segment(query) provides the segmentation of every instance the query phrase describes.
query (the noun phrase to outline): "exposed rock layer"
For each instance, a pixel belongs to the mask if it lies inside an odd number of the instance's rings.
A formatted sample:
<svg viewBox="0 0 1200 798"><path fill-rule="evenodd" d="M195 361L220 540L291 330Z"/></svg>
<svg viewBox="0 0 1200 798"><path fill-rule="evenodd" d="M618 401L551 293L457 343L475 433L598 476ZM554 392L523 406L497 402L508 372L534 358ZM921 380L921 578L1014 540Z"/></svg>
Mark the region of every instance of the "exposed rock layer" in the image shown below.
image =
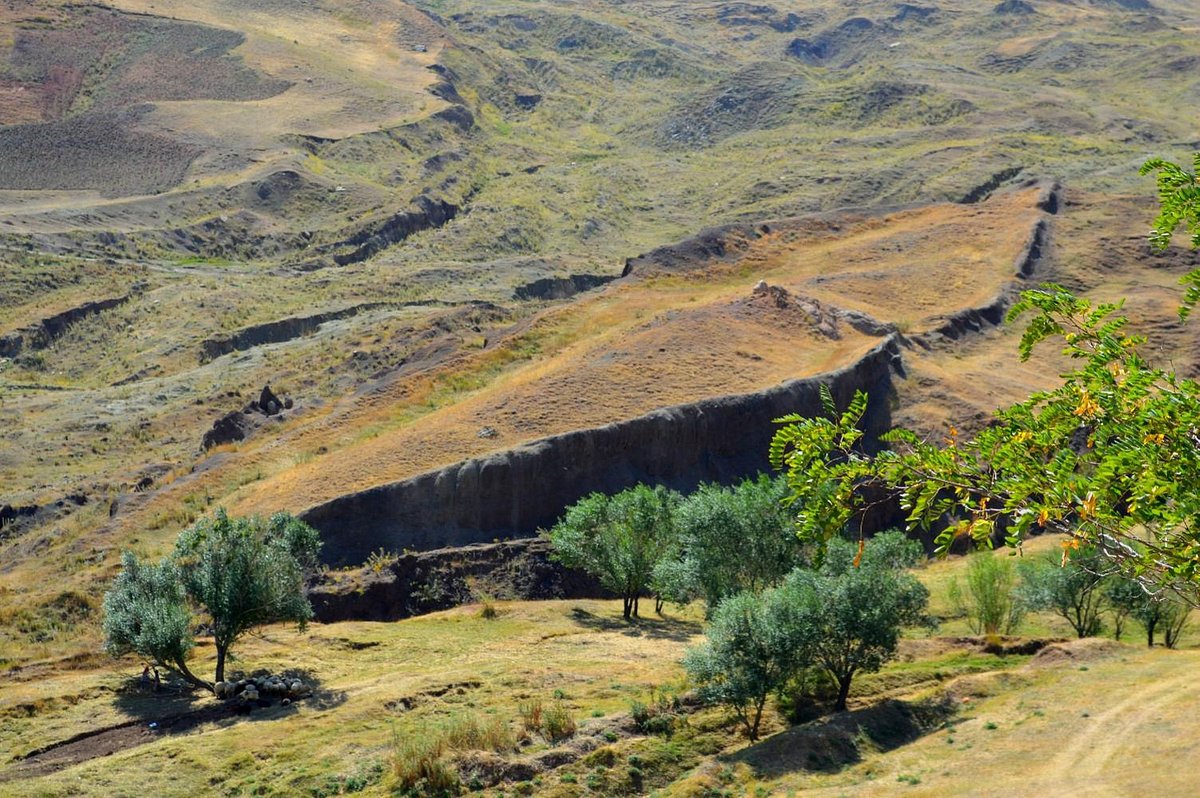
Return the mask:
<svg viewBox="0 0 1200 798"><path fill-rule="evenodd" d="M869 439L888 429L893 363L900 358L897 336L889 336L852 366L818 377L790 381L758 393L716 398L658 410L633 419L546 438L515 449L465 461L439 470L335 499L305 511L301 518L321 531L325 541L324 558L332 564L360 563L374 550L423 550L525 536L555 523L565 507L592 491L615 492L641 482L661 484L684 491L706 481L728 483L768 468L767 455L773 419L791 412L813 415L821 413L819 386L828 385L838 406L845 406L857 389L869 392L870 406L864 421Z"/></svg>

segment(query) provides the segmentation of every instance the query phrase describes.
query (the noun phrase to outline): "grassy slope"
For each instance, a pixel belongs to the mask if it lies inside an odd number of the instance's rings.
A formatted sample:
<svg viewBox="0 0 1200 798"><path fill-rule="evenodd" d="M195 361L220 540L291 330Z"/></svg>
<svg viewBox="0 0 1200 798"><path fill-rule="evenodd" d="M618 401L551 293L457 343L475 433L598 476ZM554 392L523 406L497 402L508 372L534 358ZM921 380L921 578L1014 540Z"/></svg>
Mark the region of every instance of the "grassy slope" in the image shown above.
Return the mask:
<svg viewBox="0 0 1200 798"><path fill-rule="evenodd" d="M169 735L38 778L0 784L24 794L138 795L149 789L166 797L210 789L227 795L307 793L341 777L375 779L395 735L428 735L448 717L495 715L517 725L519 703L560 696L584 727L618 729L631 700L647 700L652 688L680 684L679 655L700 629L695 609L626 627L614 602L501 603L499 620L483 620L474 606L391 624L351 623L313 626L306 635L276 627L240 647L239 668L301 669L319 686L315 699L255 713L250 719L213 721L182 736ZM817 771L788 756L790 731L771 713L766 726L775 736L750 749L720 709L699 713L672 745L625 734L613 743L617 763L601 769L607 788L585 789L596 759L540 774L533 794L564 796L612 793L622 781L630 754L643 758L648 781L668 795L699 795L704 786L733 789L733 795L819 790L818 794L1000 794L1037 788L1039 794L1122 794L1136 782L1154 794L1177 794L1188 774L1167 765L1188 752L1199 722L1187 709L1198 688L1190 677L1199 656L1195 631L1185 638L1184 651L1146 650L1131 643L1081 659L1025 665L1026 658L985 655L952 642L966 628L951 618L932 639L922 633L905 642L900 660L858 680L851 702L862 708L884 697L914 697L948 685L961 706L950 727L884 753L861 743L860 760ZM13 675L0 692L0 750L5 760L76 733L130 719L149 720L211 703L211 699L147 698L131 686L139 665L131 660L113 664L102 657L37 665ZM933 592L933 611L944 610L946 579L964 570L961 558L917 570ZM1062 634L1061 622L1037 615L1024 628L1042 635ZM211 647L200 648L198 667L211 668ZM546 746L537 741L521 755L528 759ZM1058 543L1044 538L1030 546L1034 552ZM377 785L364 794L383 794Z"/></svg>

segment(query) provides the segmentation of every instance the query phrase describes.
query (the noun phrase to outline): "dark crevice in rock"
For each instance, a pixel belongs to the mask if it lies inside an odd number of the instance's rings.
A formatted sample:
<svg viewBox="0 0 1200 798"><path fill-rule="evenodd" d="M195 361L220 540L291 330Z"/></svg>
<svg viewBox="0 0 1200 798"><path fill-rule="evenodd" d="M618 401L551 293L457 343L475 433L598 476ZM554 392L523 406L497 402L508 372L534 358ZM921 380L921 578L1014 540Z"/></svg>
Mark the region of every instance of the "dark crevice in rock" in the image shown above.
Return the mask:
<svg viewBox="0 0 1200 798"><path fill-rule="evenodd" d="M610 276L587 274L573 274L566 277L551 277L539 279L517 287L514 291L514 298L521 301L540 300L553 300L569 298L579 293L597 288L618 278Z"/></svg>
<svg viewBox="0 0 1200 798"><path fill-rule="evenodd" d="M994 174L980 185L976 186L966 193L958 202L964 204L972 204L984 201L996 190L1006 183L1017 177L1024 170L1020 165L999 171Z"/></svg>

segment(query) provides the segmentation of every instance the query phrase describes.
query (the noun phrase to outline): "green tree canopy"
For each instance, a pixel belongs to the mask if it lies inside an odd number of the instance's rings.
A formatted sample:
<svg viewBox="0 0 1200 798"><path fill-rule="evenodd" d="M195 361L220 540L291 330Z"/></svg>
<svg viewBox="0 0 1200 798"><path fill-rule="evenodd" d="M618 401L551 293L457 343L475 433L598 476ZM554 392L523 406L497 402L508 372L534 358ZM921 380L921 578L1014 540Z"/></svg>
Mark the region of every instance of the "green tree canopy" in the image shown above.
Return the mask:
<svg viewBox="0 0 1200 798"><path fill-rule="evenodd" d="M757 740L765 704L770 694L781 689L806 662L812 628L801 621L793 595L776 588L759 593L743 592L725 599L715 609L706 632L706 641L686 652L683 664L703 700L728 706L745 727L750 740Z"/></svg>
<svg viewBox="0 0 1200 798"><path fill-rule="evenodd" d="M712 484L703 485L684 499L677 509L678 544L672 556L663 558L655 574L655 586L659 593L674 601L684 603L696 598L703 598L711 611L726 597L742 591L759 591L777 583L802 561L803 546L794 532L791 513L784 501L788 491L785 482L761 475L756 479L748 479L731 488Z"/></svg>
<svg viewBox="0 0 1200 798"><path fill-rule="evenodd" d="M1100 554L1095 547L1087 546L1075 551L1067 561L1050 553L1021 561L1019 568L1023 581L1021 592L1028 606L1036 610L1049 610L1066 620L1079 638L1094 636L1100 633L1103 625L1102 614L1106 604L1105 571L1111 568L1109 561Z"/></svg>
<svg viewBox="0 0 1200 798"><path fill-rule="evenodd" d="M129 551L122 556L122 569L110 590L105 594L103 627L108 653L118 657L135 652L158 665L176 670L192 683L203 684L188 668L187 659L193 647L193 620L176 565L168 558L156 565L142 561Z"/></svg>
<svg viewBox="0 0 1200 798"><path fill-rule="evenodd" d="M217 656L215 681L224 681L225 662L231 646L246 632L265 624L294 620L302 629L313 613L305 592L305 574L315 566L320 545L319 533L290 515L281 513L268 518L231 518L221 509L212 518L200 521L179 535L173 556L156 566L143 563L130 553L124 554L122 571L106 595L104 624L109 650L115 654L134 652L177 670L194 684L212 687L192 674L185 662L193 644L193 607L212 632Z"/></svg>
<svg viewBox="0 0 1200 798"><path fill-rule="evenodd" d="M902 627L927 623L928 590L906 568L921 556L920 544L905 539L901 532L893 531L878 535L860 547L839 538L829 543L825 560L818 570L797 569L784 584L782 592L795 606L796 624L805 630L802 636L810 642L806 658L813 664L825 669L838 687L835 709L844 710L853 678L859 673L876 671L895 655Z"/></svg>
<svg viewBox="0 0 1200 798"><path fill-rule="evenodd" d="M648 592L654 570L669 549L675 545L676 531L674 512L679 500L679 495L662 487L653 488L640 485L611 496L595 492L570 507L562 519L549 531L548 536L554 548L554 558L570 567L580 568L596 576L604 587L623 597L623 616L627 619L638 616L640 597Z"/></svg>

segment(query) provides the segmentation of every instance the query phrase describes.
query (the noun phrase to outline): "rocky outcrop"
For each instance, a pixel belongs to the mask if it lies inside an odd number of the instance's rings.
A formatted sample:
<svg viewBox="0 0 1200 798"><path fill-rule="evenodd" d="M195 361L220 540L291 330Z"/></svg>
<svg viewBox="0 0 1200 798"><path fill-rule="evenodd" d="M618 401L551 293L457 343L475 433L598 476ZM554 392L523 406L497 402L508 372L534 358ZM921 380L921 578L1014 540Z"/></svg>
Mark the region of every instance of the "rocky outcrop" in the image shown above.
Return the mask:
<svg viewBox="0 0 1200 798"><path fill-rule="evenodd" d="M845 406L857 389L869 392L870 404L865 422L868 441L889 428L893 368L900 358L897 336L890 336L849 367L818 377L790 381L757 393L716 398L657 410L637 418L550 437L507 451L465 461L443 469L334 499L303 512L301 518L321 531L325 544L322 555L331 564L361 563L374 550L426 550L530 535L555 523L567 506L592 491L615 492L644 481L686 491L707 480L725 483L768 469L767 449L774 430L770 420L791 412L821 414L819 387L827 384L839 406Z"/></svg>
<svg viewBox="0 0 1200 798"><path fill-rule="evenodd" d="M521 301L540 300L556 300L569 298L579 293L602 286L617 278L613 276L586 274L573 274L566 277L551 277L539 279L517 287L514 291L514 298Z"/></svg>
<svg viewBox="0 0 1200 798"><path fill-rule="evenodd" d="M48 346L65 333L70 326L88 317L121 305L129 301L132 295L128 295L88 302L41 320L27 327L0 337L0 357L15 357L25 349L40 349Z"/></svg>
<svg viewBox="0 0 1200 798"><path fill-rule="evenodd" d="M405 553L379 569L368 567L352 572L327 572L308 590L317 620L327 623L349 620L391 621L478 601L484 595L492 599L523 600L601 598L610 596L594 578L581 571L566 568L550 559L551 546L544 538L531 538L417 553Z"/></svg>
<svg viewBox="0 0 1200 798"><path fill-rule="evenodd" d="M351 317L370 310L387 306L387 303L365 303L340 310L300 317L291 317L239 329L229 334L204 340L201 344L201 362L206 362L235 351L245 350L261 345L285 342L315 332L324 323Z"/></svg>
<svg viewBox="0 0 1200 798"><path fill-rule="evenodd" d="M364 261L378 253L418 232L442 226L455 218L460 210L459 206L442 199L433 199L422 194L414 200L411 209L391 216L378 223L365 227L332 247L336 249L351 247L350 251L333 255L333 260L339 267Z"/></svg>
<svg viewBox="0 0 1200 798"><path fill-rule="evenodd" d="M282 399L275 395L269 385L263 388L258 398L250 402L241 410L230 412L216 420L211 428L202 437L202 449L207 450L217 446L241 441L260 427L269 418L281 415L294 408L294 402L290 397Z"/></svg>

